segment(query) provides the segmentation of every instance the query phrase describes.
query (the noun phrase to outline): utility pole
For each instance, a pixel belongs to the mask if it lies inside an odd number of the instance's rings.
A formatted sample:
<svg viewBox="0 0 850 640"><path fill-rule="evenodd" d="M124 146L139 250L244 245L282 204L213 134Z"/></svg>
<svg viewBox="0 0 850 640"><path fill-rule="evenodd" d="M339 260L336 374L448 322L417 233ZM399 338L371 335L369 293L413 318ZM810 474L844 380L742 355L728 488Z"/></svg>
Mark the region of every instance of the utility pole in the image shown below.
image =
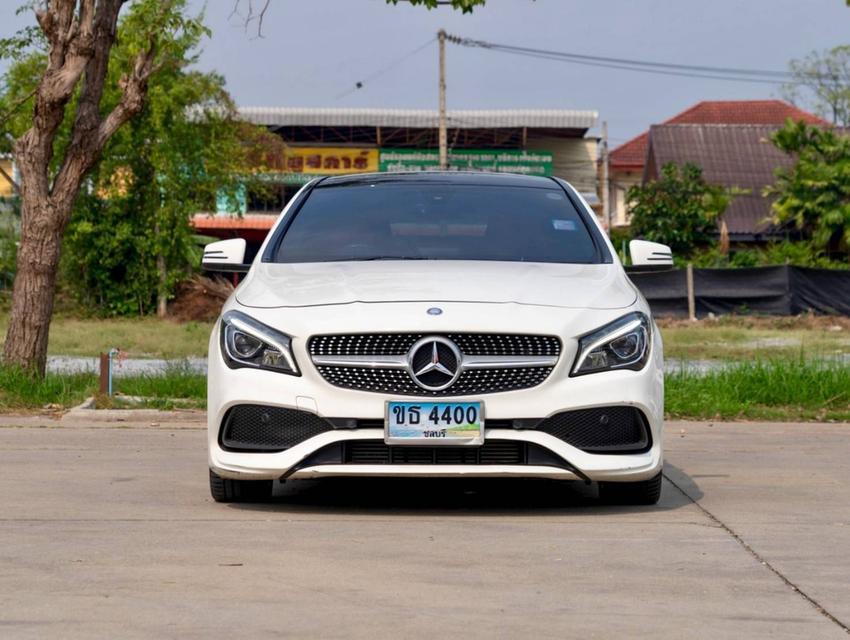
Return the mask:
<svg viewBox="0 0 850 640"><path fill-rule="evenodd" d="M446 125L446 91L445 68L445 54L446 34L445 30L441 29L438 31L439 51L439 131L438 135L439 143L439 169L444 170L448 169L447 132Z"/></svg>
<svg viewBox="0 0 850 640"><path fill-rule="evenodd" d="M612 225L612 217L610 201L609 164L608 141L608 128L607 121L602 121L602 147L601 151L602 155L602 192L603 218L607 227L609 235L610 236Z"/></svg>

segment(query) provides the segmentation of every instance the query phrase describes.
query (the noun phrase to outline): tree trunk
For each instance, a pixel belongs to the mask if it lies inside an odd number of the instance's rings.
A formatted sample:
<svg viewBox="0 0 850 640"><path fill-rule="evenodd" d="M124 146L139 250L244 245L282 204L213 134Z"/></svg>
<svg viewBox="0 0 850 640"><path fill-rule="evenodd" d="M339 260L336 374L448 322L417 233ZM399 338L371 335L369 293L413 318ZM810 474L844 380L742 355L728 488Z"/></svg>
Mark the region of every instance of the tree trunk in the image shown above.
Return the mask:
<svg viewBox="0 0 850 640"><path fill-rule="evenodd" d="M43 377L45 371L49 330L54 301L56 277L60 257L61 239L67 214L56 210L56 204L46 199L30 199L22 213L21 226L21 240L17 258L17 272L14 280L11 313L4 346L4 362L26 368Z"/></svg>
<svg viewBox="0 0 850 640"><path fill-rule="evenodd" d="M157 30L171 17L179 16L180 9L174 9L174 0L164 0L160 4L162 11L143 38L148 44L133 60L120 82L121 96L117 105L104 116L101 105L111 50L116 37L118 17L125 0L53 0L35 3L37 21L47 43L47 63L36 89L32 127L15 142L15 157L21 174L20 193L22 207L21 236L10 318L3 353L5 363L18 365L44 377L49 328L53 307L62 236L82 181L98 159L106 143L119 128L142 109L146 95L148 78L153 71L158 39ZM66 109L76 91L76 110L69 143L54 177L51 170L56 135L66 115Z"/></svg>

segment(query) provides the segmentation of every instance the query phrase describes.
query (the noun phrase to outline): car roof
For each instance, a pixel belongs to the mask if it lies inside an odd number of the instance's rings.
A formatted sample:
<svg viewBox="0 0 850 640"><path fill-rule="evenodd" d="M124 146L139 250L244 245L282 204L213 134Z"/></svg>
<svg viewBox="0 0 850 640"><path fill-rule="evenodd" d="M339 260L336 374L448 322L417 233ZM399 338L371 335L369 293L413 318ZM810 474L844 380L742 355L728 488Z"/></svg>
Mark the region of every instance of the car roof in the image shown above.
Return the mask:
<svg viewBox="0 0 850 640"><path fill-rule="evenodd" d="M506 173L467 171L411 171L409 172L391 172L356 174L327 177L316 184L316 188L336 186L409 183L414 184L447 184L489 186L506 186L557 189L558 185L552 178Z"/></svg>

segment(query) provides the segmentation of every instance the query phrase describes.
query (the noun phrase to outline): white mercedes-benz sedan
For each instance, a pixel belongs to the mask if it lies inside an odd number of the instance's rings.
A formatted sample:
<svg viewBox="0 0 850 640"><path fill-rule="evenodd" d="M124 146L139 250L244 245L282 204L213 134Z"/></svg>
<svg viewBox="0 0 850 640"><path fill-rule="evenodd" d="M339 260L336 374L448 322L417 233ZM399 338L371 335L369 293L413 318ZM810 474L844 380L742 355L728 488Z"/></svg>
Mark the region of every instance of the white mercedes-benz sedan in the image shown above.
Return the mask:
<svg viewBox="0 0 850 640"><path fill-rule="evenodd" d="M654 504L661 492L663 401L662 343L646 301L632 284L592 210L575 189L560 179L501 174L454 172L365 174L317 179L305 186L288 204L251 263L245 265L246 241L232 238L205 247L204 269L248 272L226 304L209 340L208 437L211 493L216 501L256 500L271 497L276 481L337 476L534 477L599 483L600 496L619 503ZM632 262L651 267L672 264L669 247L633 240Z"/></svg>

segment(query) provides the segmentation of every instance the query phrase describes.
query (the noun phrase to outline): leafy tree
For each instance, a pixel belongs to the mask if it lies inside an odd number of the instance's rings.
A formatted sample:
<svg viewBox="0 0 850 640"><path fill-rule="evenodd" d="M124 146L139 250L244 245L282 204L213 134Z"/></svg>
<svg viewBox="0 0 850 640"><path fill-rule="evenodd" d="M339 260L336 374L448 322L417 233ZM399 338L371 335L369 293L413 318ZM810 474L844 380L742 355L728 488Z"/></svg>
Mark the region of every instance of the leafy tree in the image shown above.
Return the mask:
<svg viewBox="0 0 850 640"><path fill-rule="evenodd" d="M731 198L731 193L722 187L705 183L701 168L693 164L687 163L680 167L673 163L662 166L660 179L641 185L632 186L626 195L630 203L631 229L634 236L669 245L674 252L683 255L688 255L696 248L710 244L716 231L716 219L726 210Z"/></svg>
<svg viewBox="0 0 850 640"><path fill-rule="evenodd" d="M844 44L822 52L815 51L800 60L792 60L789 65L794 81L783 88L786 98L796 104L811 103L815 111L825 118L830 119L833 123L843 126L850 126L850 46Z"/></svg>
<svg viewBox="0 0 850 640"><path fill-rule="evenodd" d="M764 194L777 196L772 207L776 223L791 223L807 237L811 238L818 247L827 248L835 244L845 251L850 247L850 138L833 130L819 128L801 122L795 123L789 121L784 128L776 132L771 139L779 149L796 157L797 161L793 168L776 170L777 181Z"/></svg>
<svg viewBox="0 0 850 640"><path fill-rule="evenodd" d="M200 253L190 226L190 216L197 211L215 211L216 201L224 197L236 200L242 188L240 181L252 170L262 170L267 160L265 151L270 148L273 161L281 152L266 140L280 141L263 128L237 122L235 109L219 75L183 69L196 60L195 52L205 30L184 33L174 43L174 55L181 65L164 65L151 75L148 84L148 100L140 113L110 139L77 199L63 245L64 280L88 307L110 314L148 313L155 303L160 315L165 315L166 303L176 285L199 263ZM36 51L15 62L6 76L6 96L26 95L37 84L39 64L44 58ZM118 43L113 50L110 74L117 73L127 55L124 32L138 28L129 15L119 26ZM107 77L105 96L109 100L119 79ZM28 124L26 112L17 115L17 128L25 130ZM59 138L67 135L67 127L61 128Z"/></svg>
<svg viewBox="0 0 850 640"><path fill-rule="evenodd" d="M123 31L124 58L118 59L110 56L116 41L118 20L125 0L53 0L30 2L24 6L34 9L37 24L0 43L0 52L20 56L33 49L43 52L32 96L9 105L13 112L32 103L30 127L15 140L14 153L20 176L19 190L22 208L20 240L9 324L3 351L4 361L43 375L62 239L83 181L100 158L105 146L121 127L143 109L151 74L166 66L181 66L181 38L204 30L198 19L186 15L185 0L137 0L130 5L127 21L134 26Z"/></svg>
<svg viewBox="0 0 850 640"><path fill-rule="evenodd" d="M189 220L196 211L215 211L217 197L225 194L235 200L239 187L238 178L246 172L246 147L242 142L244 126L233 120L234 110L219 75L170 69L151 76L148 101L142 112L113 138L102 159L90 175L91 188L80 194L65 240L67 281L87 304L110 314L148 313L156 302L158 314L165 315L165 304L177 284L199 263L200 257Z"/></svg>

